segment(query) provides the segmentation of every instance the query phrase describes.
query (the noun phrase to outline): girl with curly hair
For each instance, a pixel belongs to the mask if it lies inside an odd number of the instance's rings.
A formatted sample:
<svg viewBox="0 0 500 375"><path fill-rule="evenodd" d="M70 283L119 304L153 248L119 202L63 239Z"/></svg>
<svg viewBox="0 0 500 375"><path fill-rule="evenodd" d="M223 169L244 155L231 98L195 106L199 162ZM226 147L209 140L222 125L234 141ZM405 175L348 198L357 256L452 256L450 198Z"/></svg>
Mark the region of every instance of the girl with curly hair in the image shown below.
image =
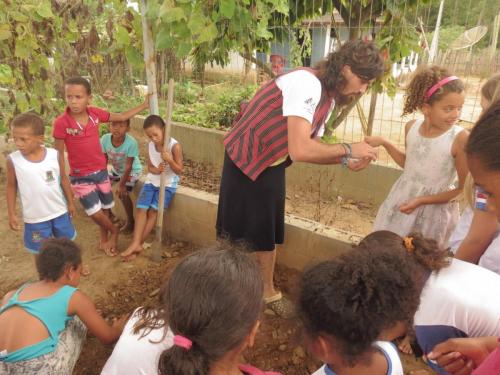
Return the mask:
<svg viewBox="0 0 500 375"><path fill-rule="evenodd" d="M418 70L407 88L403 116L420 110L424 118L410 121L405 125L406 146L404 151L400 150L386 138L378 136L366 137L366 142L374 147L383 146L398 165L405 170L393 186L388 196L381 206L374 223L374 230L390 230L403 236L412 231L421 232L424 236L435 239L441 246L446 243L459 218L459 205L453 200L461 193L468 170L464 150L468 136L468 132L456 124L459 118L465 97L464 84L459 78L450 74L446 69L436 66L431 66Z"/></svg>
<svg viewBox="0 0 500 375"><path fill-rule="evenodd" d="M322 262L307 269L300 280L298 308L299 315L304 327L304 341L310 353L325 364L314 375L368 374L373 375L403 375L403 368L396 348L390 341L402 336L411 322L419 303L420 286L412 279L418 268L404 253L396 253L384 247L368 248L360 246L352 251L332 260Z"/></svg>

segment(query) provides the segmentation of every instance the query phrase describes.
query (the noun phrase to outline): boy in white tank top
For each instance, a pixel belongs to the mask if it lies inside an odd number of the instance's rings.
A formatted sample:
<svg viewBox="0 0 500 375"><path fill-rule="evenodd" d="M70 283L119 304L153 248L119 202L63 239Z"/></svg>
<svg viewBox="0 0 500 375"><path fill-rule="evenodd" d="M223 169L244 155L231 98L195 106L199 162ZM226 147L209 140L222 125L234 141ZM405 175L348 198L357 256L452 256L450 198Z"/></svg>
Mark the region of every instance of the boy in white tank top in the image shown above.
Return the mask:
<svg viewBox="0 0 500 375"><path fill-rule="evenodd" d="M42 241L50 237L74 239L77 235L71 219L75 211L68 177L60 175L60 166L56 149L44 147L44 133L45 127L42 119L34 113L25 113L15 117L11 124L13 139L18 150L10 154L7 161L7 200L9 223L10 229L17 231L21 229L16 212L16 197L19 190L25 231L24 236L25 248L30 252L35 254L39 252Z"/></svg>

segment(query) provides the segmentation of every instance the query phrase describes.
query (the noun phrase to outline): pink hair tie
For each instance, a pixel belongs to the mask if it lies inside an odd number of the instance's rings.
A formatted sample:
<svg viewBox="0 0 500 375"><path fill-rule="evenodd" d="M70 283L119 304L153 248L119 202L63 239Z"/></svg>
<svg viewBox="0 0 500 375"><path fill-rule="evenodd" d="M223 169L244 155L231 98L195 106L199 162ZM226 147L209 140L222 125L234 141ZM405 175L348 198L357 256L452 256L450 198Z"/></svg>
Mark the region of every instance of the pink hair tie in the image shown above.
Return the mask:
<svg viewBox="0 0 500 375"><path fill-rule="evenodd" d="M429 89L425 95L426 100L430 99L431 96L440 88L449 82L460 79L456 76L450 76L441 80L434 85Z"/></svg>
<svg viewBox="0 0 500 375"><path fill-rule="evenodd" d="M187 350L190 350L192 346L192 341L185 337L180 335L175 335L173 339L174 345L177 346L181 347Z"/></svg>

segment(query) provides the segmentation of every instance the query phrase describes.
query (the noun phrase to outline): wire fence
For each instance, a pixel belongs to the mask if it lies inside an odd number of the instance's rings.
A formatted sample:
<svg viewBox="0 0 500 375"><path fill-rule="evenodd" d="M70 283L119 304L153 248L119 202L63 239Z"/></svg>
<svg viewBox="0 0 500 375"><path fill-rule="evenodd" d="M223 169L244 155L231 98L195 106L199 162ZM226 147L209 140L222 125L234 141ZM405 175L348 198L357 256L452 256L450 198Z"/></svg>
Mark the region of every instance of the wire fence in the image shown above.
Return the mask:
<svg viewBox="0 0 500 375"><path fill-rule="evenodd" d="M372 14L368 18L370 22L356 23L356 14L350 14L346 17L336 10L331 14L304 19L292 25L276 23L273 27L274 35L281 35L281 39L276 38L270 42L270 52L266 54L256 50L255 58L275 73L279 73L300 66L312 66L348 39L354 33L363 38L373 38L382 27L389 27L391 33L414 32L421 48L417 47L410 56L395 63L392 69L392 73L397 82L396 95L392 97L385 93L379 94L373 116L372 134L385 136L398 145L404 148L404 124L415 117L401 118L403 103L404 87L412 73L420 65L428 62L440 1L433 1L417 1L415 6L402 6L400 17L406 19L405 23L385 23L383 19ZM461 21L463 26L452 28L456 35L448 35L451 26L441 23L441 41L435 54L434 63L447 68L462 79L466 85L466 98L462 112L460 124L466 128L470 128L480 113L480 88L482 83L500 68L500 52L495 48L492 53L491 45L495 41L493 34L496 20L484 17L486 12L500 15L500 5L496 4L496 9L487 9L488 0L480 1L462 9L458 1L449 1L444 2L443 15L448 24ZM370 110L370 93L366 93L360 101L360 110L353 109L341 126L337 128L334 134L339 141L354 142L362 140L366 132L363 128L361 118L368 117ZM235 53L226 67L206 65L206 71L224 76L237 75L258 83L270 78L259 65L251 64ZM487 33L479 40L466 40L457 45L452 43L451 36L456 40L463 31L486 22ZM385 153L381 152L379 163L386 165L395 165ZM321 9L327 5L326 1L313 1L312 6ZM295 1L295 14L300 12L301 1ZM185 68L191 69L188 61ZM356 12L353 6L349 11Z"/></svg>
<svg viewBox="0 0 500 375"><path fill-rule="evenodd" d="M441 0L409 0L392 13L394 21L381 17L385 9L378 9L376 4L390 4L385 1L371 1L366 19L361 22L355 6L327 13L318 11L316 16L290 19L286 22L280 19L274 19L270 29L273 35L266 50L260 46L252 46L252 61L233 51L227 64L223 67L216 64L197 65L195 57L179 62L172 53L164 52L157 57L159 87L165 87L167 74L179 83L176 89L175 121L223 129L228 126L247 87L257 87L277 73L284 72L299 66L313 66L342 43L354 37L358 37L378 40L378 33L414 35L414 42L407 51L408 57L396 61L391 70L397 85L392 96L385 92L378 94L376 104L370 114L371 93L364 94L359 103L359 109L354 108L333 134L338 142L360 142L367 133L363 118L372 119L371 134L385 136L401 148L405 145L404 124L420 114L401 117L404 99L404 89L413 71L428 61L430 55L434 53L434 63L445 67L462 78L466 86L466 97L461 116L460 126L470 128L481 112L480 101L480 87L487 78L497 71L500 64L500 54L494 37L495 15L500 13L500 3L490 0L479 0L472 5L456 0L445 0L443 10L438 48L433 51L435 31ZM287 212L342 229L363 234L371 230L373 217L381 197L388 188L386 171L375 167L374 172L361 173L352 178L345 178L346 173L339 168L328 166L311 166L312 173L297 177L299 166L294 166L287 174L294 179L287 186ZM210 130L191 135L196 141L190 142L191 149L185 148L186 165L182 185L214 193L218 193L223 151L219 135L215 136ZM487 32L482 38L460 50L453 49L453 41L466 31L479 25L487 26ZM291 14L300 14L303 7L310 6L314 9L325 9L328 0L297 1L290 8ZM380 150L378 165L398 168L384 150ZM142 137L142 154L147 156L146 139ZM364 187L363 194L353 194L360 186ZM141 130L133 132L141 139Z"/></svg>

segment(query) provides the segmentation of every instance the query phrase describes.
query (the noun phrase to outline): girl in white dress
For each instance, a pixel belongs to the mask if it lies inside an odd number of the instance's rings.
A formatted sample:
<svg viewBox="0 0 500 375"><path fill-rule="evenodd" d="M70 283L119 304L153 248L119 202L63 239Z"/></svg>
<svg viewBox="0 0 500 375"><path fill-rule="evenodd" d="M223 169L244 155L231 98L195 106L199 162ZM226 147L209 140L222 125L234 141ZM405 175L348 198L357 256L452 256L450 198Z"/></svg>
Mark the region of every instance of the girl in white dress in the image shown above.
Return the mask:
<svg viewBox="0 0 500 375"><path fill-rule="evenodd" d="M405 99L403 115L412 113L419 109L425 118L410 121L405 125L406 145L405 151L400 150L386 138L378 136L368 136L365 141L374 147L383 146L398 165L404 169L402 174L392 188L388 196L381 206L374 223L374 230L389 230L403 236L413 231L421 232L424 236L434 239L442 246L446 243L459 218L458 202L453 201L461 192L468 170L464 150L469 133L456 124L460 115L465 96L463 82L457 77L451 75L446 69L434 65L418 70L409 85Z"/></svg>

